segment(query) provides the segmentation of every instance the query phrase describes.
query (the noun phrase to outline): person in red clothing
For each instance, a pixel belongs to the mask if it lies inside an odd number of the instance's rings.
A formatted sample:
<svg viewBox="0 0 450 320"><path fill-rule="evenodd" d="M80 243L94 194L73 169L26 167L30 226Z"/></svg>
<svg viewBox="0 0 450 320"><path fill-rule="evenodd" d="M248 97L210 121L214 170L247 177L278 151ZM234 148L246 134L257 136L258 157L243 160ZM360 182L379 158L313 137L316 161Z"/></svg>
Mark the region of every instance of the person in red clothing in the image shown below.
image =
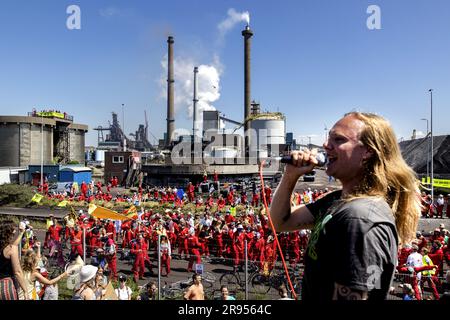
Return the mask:
<svg viewBox="0 0 450 320"><path fill-rule="evenodd" d="M238 225L237 229L233 236L233 245L232 249L233 259L233 265L235 271L239 267L241 262L244 258L244 254L245 238L246 236L242 225Z"/></svg>
<svg viewBox="0 0 450 320"><path fill-rule="evenodd" d="M193 184L191 183L193 182L189 182L187 189L187 193L189 202L194 202L195 196L195 188Z"/></svg>
<svg viewBox="0 0 450 320"><path fill-rule="evenodd" d="M293 268L296 268L297 264L300 263L300 243L299 230L292 232L289 233L288 237L289 255L290 263Z"/></svg>
<svg viewBox="0 0 450 320"><path fill-rule="evenodd" d="M253 260L253 253L251 249L251 248L254 243L254 239L255 235L251 227L249 226L247 226L245 233L245 240L247 240L247 250L248 258L249 260Z"/></svg>
<svg viewBox="0 0 450 320"><path fill-rule="evenodd" d="M254 192L252 198L252 206L254 207L258 207L259 205L259 194L258 192Z"/></svg>
<svg viewBox="0 0 450 320"><path fill-rule="evenodd" d="M132 271L134 275L134 279L137 284L139 278L140 279L146 279L144 278L145 266L145 251L146 249L145 242L141 233L138 233L138 234L137 238L132 241L131 246L131 252L135 257L135 259L133 265Z"/></svg>
<svg viewBox="0 0 450 320"><path fill-rule="evenodd" d="M180 227L181 231L178 235L178 255L179 253L181 259L183 259L186 257L183 255L187 255L189 254L189 250L187 241L189 234L189 228L184 221L183 219L181 222L180 220Z"/></svg>
<svg viewBox="0 0 450 320"><path fill-rule="evenodd" d="M271 206L272 196L272 189L268 186L270 185L266 185L264 190L265 192L266 199L267 205Z"/></svg>
<svg viewBox="0 0 450 320"><path fill-rule="evenodd" d="M408 257L412 252L412 247L410 244L406 244L402 246L403 247L399 250L398 259L398 263L397 270L406 266L407 259Z"/></svg>
<svg viewBox="0 0 450 320"><path fill-rule="evenodd" d="M132 240L134 236L134 232L131 229L131 220L122 223L121 228L123 233L122 242L122 248L126 248L129 247L130 243Z"/></svg>
<svg viewBox="0 0 450 320"><path fill-rule="evenodd" d="M161 273L162 277L163 266L165 266L166 271L166 275L164 276L169 276L171 269L170 271L171 263L171 246L166 236L162 235L161 238L160 242L161 260Z"/></svg>
<svg viewBox="0 0 450 320"><path fill-rule="evenodd" d="M220 195L218 201L217 200L218 211L219 211L223 209L225 205L225 201L222 196L223 195Z"/></svg>
<svg viewBox="0 0 450 320"><path fill-rule="evenodd" d="M207 173L208 172L204 171L203 178L203 182L207 182Z"/></svg>
<svg viewBox="0 0 450 320"><path fill-rule="evenodd" d="M117 264L116 247L115 243L113 239L109 237L102 237L102 242L105 243L105 255L109 270L111 271L111 277L113 280L117 280Z"/></svg>
<svg viewBox="0 0 450 320"><path fill-rule="evenodd" d="M50 252L49 256L52 257L56 254L57 259L59 267L60 266L64 266L64 262L63 251L60 239L62 231L62 227L58 224L57 218L53 218L53 223L54 224L49 227L50 239L49 244Z"/></svg>
<svg viewBox="0 0 450 320"><path fill-rule="evenodd" d="M268 271L270 272L274 267L276 260L276 256L277 256L276 252L276 248L273 236L269 235L266 243L264 255L265 259L266 264L267 262Z"/></svg>
<svg viewBox="0 0 450 320"><path fill-rule="evenodd" d="M69 260L71 260L77 257L77 255L83 257L83 249L82 245L83 233L80 229L78 225L75 225L73 229L72 229L69 237L70 237L71 252L70 254L72 259Z"/></svg>
<svg viewBox="0 0 450 320"><path fill-rule="evenodd" d="M258 266L260 270L263 270L265 259L264 260L265 245L265 241L264 239L259 232L256 232L255 236L255 240L256 240L253 246L252 247L252 256L253 260L259 262Z"/></svg>
<svg viewBox="0 0 450 320"><path fill-rule="evenodd" d="M201 245L197 237L194 230L191 230L187 239L187 243L189 250L190 257L187 269L188 272L192 272L193 268L192 270L194 259L197 264L201 264L201 258L200 254L199 249Z"/></svg>
<svg viewBox="0 0 450 320"><path fill-rule="evenodd" d="M430 202L429 204L429 199L426 193L424 192L422 192L421 197L421 213L424 218L428 217Z"/></svg>
<svg viewBox="0 0 450 320"><path fill-rule="evenodd" d="M228 209L225 216L225 223L228 224L236 221L235 217L231 215L231 211Z"/></svg>
<svg viewBox="0 0 450 320"><path fill-rule="evenodd" d="M43 184L43 191L44 195L48 195L48 192L49 186L47 181L46 180Z"/></svg>
<svg viewBox="0 0 450 320"><path fill-rule="evenodd" d="M102 185L101 181L97 181L96 185L97 191L97 192L101 192L102 190Z"/></svg>
<svg viewBox="0 0 450 320"><path fill-rule="evenodd" d="M434 265L435 267L436 265L436 270L435 274L441 276L439 277L443 277L443 268L444 254L442 248L442 242L438 240L434 240L432 244L431 253L427 254L432 261Z"/></svg>
<svg viewBox="0 0 450 320"><path fill-rule="evenodd" d="M234 193L232 189L228 192L227 197L227 204L229 205L233 205L234 203Z"/></svg>
<svg viewBox="0 0 450 320"><path fill-rule="evenodd" d="M88 187L86 183L85 182L84 180L81 185L81 192L84 198L87 198Z"/></svg>
<svg viewBox="0 0 450 320"><path fill-rule="evenodd" d="M419 248L419 251L421 251L423 247L424 248L428 246L428 241L426 237L424 237L420 231L417 231L416 234L416 238L415 242L416 242Z"/></svg>

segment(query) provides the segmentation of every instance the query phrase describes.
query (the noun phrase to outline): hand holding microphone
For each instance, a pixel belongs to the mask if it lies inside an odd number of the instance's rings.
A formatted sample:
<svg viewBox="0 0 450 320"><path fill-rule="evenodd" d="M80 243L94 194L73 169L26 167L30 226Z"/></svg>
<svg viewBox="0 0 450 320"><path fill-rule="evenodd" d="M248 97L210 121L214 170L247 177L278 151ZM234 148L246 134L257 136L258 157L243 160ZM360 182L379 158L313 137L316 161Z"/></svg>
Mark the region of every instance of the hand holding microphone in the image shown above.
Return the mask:
<svg viewBox="0 0 450 320"><path fill-rule="evenodd" d="M286 163L288 164L285 169L285 174L297 179L301 176L310 172L314 169L315 166L323 166L326 162L324 153L318 153L318 149L313 149L310 151L309 149L305 149L302 151L295 151L291 152L290 156L284 157L281 160L282 163Z"/></svg>

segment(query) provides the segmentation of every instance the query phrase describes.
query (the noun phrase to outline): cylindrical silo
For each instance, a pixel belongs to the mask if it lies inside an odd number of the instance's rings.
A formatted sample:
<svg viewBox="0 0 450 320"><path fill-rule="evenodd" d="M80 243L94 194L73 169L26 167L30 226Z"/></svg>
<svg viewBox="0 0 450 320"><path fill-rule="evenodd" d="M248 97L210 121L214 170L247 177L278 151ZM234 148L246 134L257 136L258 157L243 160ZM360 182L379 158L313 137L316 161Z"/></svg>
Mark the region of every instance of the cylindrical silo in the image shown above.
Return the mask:
<svg viewBox="0 0 450 320"><path fill-rule="evenodd" d="M259 158L262 158L278 156L280 152L280 147L285 144L285 120L283 116L270 114L266 115L261 115L251 122L252 135L251 144L251 152Z"/></svg>

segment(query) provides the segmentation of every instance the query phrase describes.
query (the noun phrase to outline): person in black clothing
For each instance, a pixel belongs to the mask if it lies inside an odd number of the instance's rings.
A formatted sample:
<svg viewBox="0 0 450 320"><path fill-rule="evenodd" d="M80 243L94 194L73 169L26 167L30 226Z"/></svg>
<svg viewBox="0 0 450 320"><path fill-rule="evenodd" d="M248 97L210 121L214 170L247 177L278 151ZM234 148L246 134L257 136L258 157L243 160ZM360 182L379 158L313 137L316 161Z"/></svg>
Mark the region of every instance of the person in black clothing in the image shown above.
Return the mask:
<svg viewBox="0 0 450 320"><path fill-rule="evenodd" d="M18 282L20 286L25 293L25 301L32 297L27 296L26 284L24 279L22 270L19 259L19 251L18 246L25 231L25 224L21 223L19 227L19 232L15 240L13 241L14 236L16 232L16 228L14 222L10 220L4 220L0 225L0 250L1 248L0 257L0 300L18 300L18 293L14 283L14 278Z"/></svg>
<svg viewBox="0 0 450 320"><path fill-rule="evenodd" d="M352 112L340 119L330 131L328 139L324 144L328 159L326 173L341 181L342 189L328 194L314 203L291 207L290 197L300 176L312 171L317 162L315 156L316 150L311 151L307 150L291 153L293 164L288 164L273 198L270 215L277 231L289 231L310 228L312 232L305 255L305 266L302 290L302 299L319 301L347 299L366 299L381 300L386 298L392 281L397 260L398 245L414 239L420 212L420 197L417 180L414 173L401 156L401 152L390 124L380 116L367 113Z"/></svg>

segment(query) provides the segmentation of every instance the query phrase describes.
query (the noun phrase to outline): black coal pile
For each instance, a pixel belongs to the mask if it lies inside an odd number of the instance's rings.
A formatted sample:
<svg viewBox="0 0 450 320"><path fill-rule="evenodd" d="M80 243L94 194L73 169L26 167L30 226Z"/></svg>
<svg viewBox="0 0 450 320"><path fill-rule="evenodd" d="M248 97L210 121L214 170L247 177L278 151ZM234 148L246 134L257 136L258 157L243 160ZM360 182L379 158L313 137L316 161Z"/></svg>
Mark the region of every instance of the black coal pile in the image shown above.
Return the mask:
<svg viewBox="0 0 450 320"><path fill-rule="evenodd" d="M429 145L431 142L430 138L422 138L419 139L403 141L399 144L404 158L408 165L412 167L417 174L427 174L427 157ZM434 146L433 150L434 156L434 173L436 177L442 176L444 178L450 176L450 135L444 135L440 136L434 136L433 141Z"/></svg>

